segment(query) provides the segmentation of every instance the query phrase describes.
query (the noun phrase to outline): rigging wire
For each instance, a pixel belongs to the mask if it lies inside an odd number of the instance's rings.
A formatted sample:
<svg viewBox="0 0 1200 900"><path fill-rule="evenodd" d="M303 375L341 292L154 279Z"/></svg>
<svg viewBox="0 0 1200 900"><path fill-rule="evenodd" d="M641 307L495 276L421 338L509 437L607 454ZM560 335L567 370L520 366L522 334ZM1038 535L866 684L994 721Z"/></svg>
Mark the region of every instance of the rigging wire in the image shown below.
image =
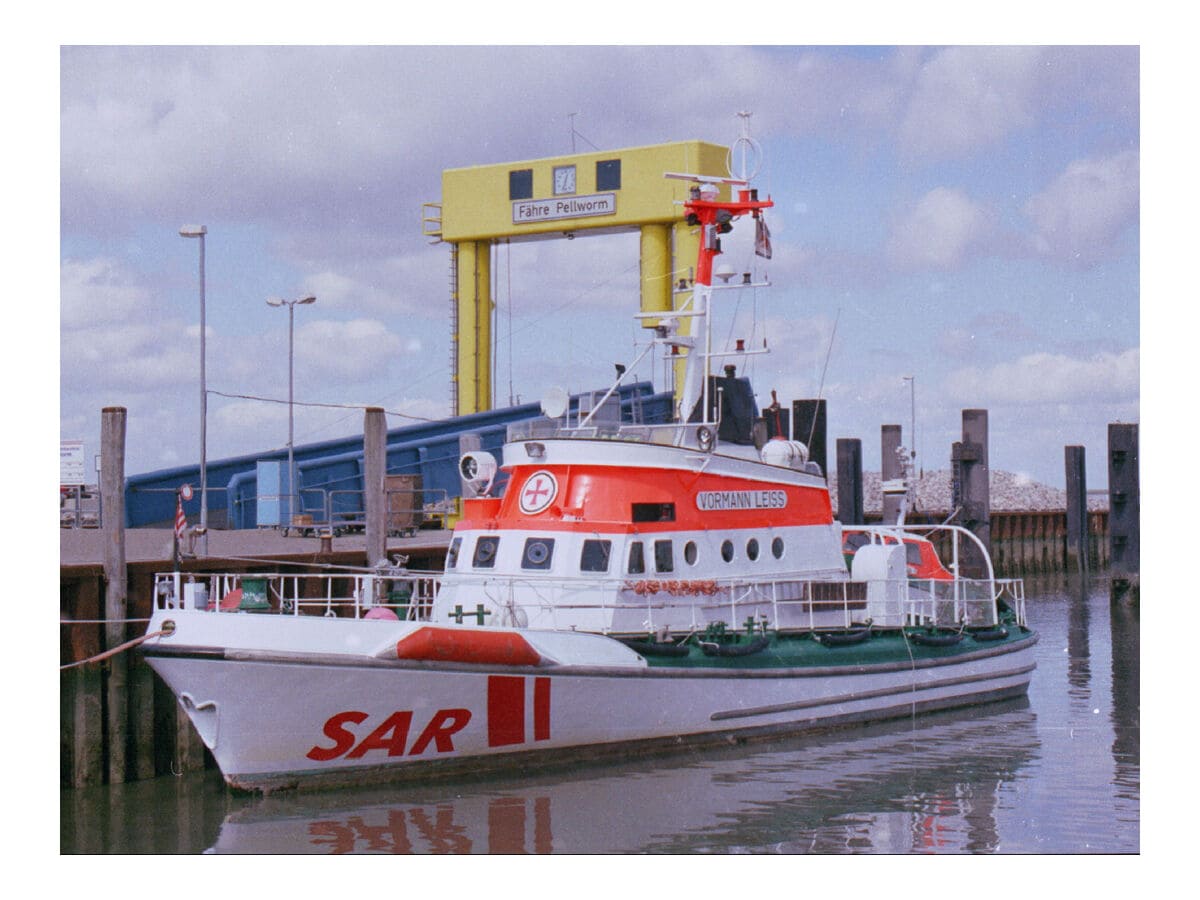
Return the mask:
<svg viewBox="0 0 1200 900"><path fill-rule="evenodd" d="M304 407L323 407L331 409L367 409L375 405L371 403L319 403L315 401L303 401L297 400L292 402L293 406ZM288 403L288 400L279 400L275 397L259 397L252 394L227 394L223 391L214 390L210 388L208 393L234 400L255 400L265 403ZM441 419L429 419L422 415L414 415L410 413L400 413L393 409L384 409L383 412L387 415L396 415L403 419L414 419L421 422L437 422Z"/></svg>
<svg viewBox="0 0 1200 900"><path fill-rule="evenodd" d="M823 397L823 387L839 319L840 319L841 308L839 307L837 312L832 330L819 384L817 400L820 401ZM811 447L817 422L817 417L814 412L807 445Z"/></svg>
<svg viewBox="0 0 1200 900"><path fill-rule="evenodd" d="M506 239L506 270L507 292L508 336L509 400L509 406L515 405L513 383L513 319L512 296L511 249L511 240Z"/></svg>

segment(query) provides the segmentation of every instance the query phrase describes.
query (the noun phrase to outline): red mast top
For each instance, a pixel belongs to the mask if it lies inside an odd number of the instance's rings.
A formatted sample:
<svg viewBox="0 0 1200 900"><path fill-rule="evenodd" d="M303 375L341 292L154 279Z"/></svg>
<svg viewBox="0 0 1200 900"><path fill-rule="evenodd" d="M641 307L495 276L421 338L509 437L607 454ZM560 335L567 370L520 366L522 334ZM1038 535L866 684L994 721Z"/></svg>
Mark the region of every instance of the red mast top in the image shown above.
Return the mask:
<svg viewBox="0 0 1200 900"><path fill-rule="evenodd" d="M713 260L721 253L719 235L732 230L732 221L749 214L754 217L758 226L760 243L765 235L765 227L761 218L762 211L773 206L771 199L759 200L757 189L747 187L747 182L734 179L712 179L701 176L673 176L688 177L701 183L690 188L690 196L684 205L689 224L702 226L695 282L702 285L711 285ZM737 200L725 202L716 200L718 183L726 183L736 187ZM769 257L769 243L765 255Z"/></svg>

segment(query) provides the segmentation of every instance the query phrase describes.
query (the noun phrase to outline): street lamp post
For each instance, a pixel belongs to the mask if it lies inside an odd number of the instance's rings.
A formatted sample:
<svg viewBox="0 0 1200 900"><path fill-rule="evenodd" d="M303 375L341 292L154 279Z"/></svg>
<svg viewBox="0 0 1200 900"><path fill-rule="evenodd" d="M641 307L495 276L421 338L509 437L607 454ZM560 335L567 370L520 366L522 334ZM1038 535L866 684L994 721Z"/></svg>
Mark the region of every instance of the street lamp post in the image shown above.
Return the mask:
<svg viewBox="0 0 1200 900"><path fill-rule="evenodd" d="M903 376L903 380L910 383L911 411L911 432L910 441L911 445L910 454L910 458L914 465L917 454L916 447L915 412L915 375L910 376Z"/></svg>
<svg viewBox="0 0 1200 900"><path fill-rule="evenodd" d="M291 524L291 517L294 513L297 496L295 489L294 446L294 306L299 305L308 305L316 302L316 296L307 295L298 299L288 300L273 297L266 300L268 306L277 307L287 306L289 315L288 407L289 416L288 455L288 514L289 520L284 527Z"/></svg>
<svg viewBox="0 0 1200 900"><path fill-rule="evenodd" d="M183 225L178 233L185 238L199 238L199 287L200 309L200 492L201 496L200 527L202 554L206 556L208 551L207 523L208 519L206 457L206 424L207 414L206 366L205 273L205 238L207 231L206 225Z"/></svg>

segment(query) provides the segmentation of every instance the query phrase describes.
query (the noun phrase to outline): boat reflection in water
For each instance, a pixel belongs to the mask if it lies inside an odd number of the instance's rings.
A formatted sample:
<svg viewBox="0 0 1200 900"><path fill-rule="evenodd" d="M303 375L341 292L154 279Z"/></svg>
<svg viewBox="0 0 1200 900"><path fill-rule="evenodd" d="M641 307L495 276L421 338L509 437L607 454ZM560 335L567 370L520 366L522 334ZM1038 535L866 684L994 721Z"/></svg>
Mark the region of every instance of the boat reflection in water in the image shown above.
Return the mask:
<svg viewBox="0 0 1200 900"><path fill-rule="evenodd" d="M996 815L1003 805L1003 791L1037 755L1036 718L1024 697L968 712L941 713L902 722L866 726L849 732L730 747L524 777L400 789L344 790L327 794L282 794L252 799L224 820L212 853L565 853L806 852L993 852L1002 849Z"/></svg>

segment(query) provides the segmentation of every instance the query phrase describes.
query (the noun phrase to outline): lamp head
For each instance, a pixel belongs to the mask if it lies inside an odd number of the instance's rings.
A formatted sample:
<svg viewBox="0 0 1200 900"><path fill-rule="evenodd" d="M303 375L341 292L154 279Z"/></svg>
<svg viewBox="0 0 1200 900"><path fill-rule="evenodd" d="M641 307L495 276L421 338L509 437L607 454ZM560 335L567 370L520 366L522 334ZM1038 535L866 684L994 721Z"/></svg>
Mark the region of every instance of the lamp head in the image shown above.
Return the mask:
<svg viewBox="0 0 1200 900"><path fill-rule="evenodd" d="M179 234L184 237L202 237L207 233L207 229L205 225L185 225L180 228Z"/></svg>

